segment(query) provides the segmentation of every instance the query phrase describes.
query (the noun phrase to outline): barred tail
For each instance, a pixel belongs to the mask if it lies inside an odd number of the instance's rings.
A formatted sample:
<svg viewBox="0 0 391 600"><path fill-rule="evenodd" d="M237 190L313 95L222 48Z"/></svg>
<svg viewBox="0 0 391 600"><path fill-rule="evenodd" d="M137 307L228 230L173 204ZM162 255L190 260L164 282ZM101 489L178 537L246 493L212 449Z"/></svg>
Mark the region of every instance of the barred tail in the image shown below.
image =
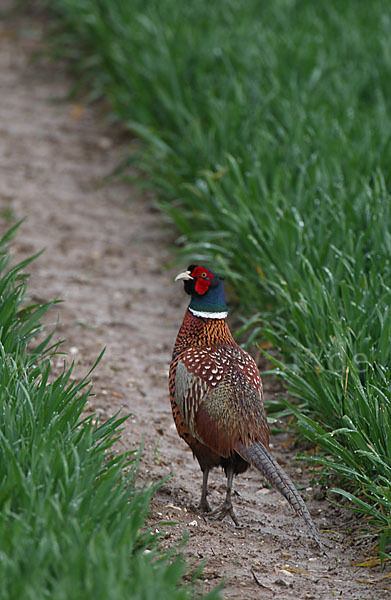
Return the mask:
<svg viewBox="0 0 391 600"><path fill-rule="evenodd" d="M291 480L271 454L263 444L259 443L254 444L246 448L243 444L239 443L235 450L248 462L257 468L267 480L272 485L284 496L292 507L305 521L313 537L321 549L324 550L319 533L302 498Z"/></svg>

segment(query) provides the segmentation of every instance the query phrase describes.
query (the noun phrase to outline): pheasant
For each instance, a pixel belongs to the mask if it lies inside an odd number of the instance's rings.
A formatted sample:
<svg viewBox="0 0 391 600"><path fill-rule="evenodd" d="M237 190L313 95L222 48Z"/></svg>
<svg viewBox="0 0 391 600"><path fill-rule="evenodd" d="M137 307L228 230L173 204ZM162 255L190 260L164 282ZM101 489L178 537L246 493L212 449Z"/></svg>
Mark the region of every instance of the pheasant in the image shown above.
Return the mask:
<svg viewBox="0 0 391 600"><path fill-rule="evenodd" d="M252 464L286 498L291 506L304 520L317 544L323 548L318 531L301 496L290 479L269 451L270 432L263 403L263 389L260 375L254 359L234 341L227 323L227 309L222 278L210 269L199 265L190 265L186 271L178 275L175 280L183 280L185 292L192 297L175 342L170 368L169 379L170 397L174 421L179 435L189 445L198 461L203 475L202 490L199 509L218 520L229 514L234 522L238 526L231 499L233 476L245 472ZM212 511L207 499L208 476L210 469L219 466L223 468L227 477L226 499L218 509Z"/></svg>

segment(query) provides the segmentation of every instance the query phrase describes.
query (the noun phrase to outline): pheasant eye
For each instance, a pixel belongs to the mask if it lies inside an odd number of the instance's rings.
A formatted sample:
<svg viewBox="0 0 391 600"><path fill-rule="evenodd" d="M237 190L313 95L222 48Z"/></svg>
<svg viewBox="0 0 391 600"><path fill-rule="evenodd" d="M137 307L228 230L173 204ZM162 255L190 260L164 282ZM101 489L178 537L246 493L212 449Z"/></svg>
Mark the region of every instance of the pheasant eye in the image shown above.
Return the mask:
<svg viewBox="0 0 391 600"><path fill-rule="evenodd" d="M205 272L202 272L200 276L203 278L207 278L208 276L209 275Z"/></svg>

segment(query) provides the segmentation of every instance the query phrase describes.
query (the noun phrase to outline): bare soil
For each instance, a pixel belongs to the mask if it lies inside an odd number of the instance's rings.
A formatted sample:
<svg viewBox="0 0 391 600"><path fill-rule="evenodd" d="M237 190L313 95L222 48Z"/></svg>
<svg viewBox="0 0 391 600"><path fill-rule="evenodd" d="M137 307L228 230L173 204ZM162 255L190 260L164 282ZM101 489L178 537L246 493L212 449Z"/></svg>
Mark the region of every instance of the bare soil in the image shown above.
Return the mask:
<svg viewBox="0 0 391 600"><path fill-rule="evenodd" d="M50 311L50 321L57 324L58 337L64 338L68 364L75 360L75 378L87 374L104 346L107 351L93 374L94 392L87 409L104 419L119 411L130 414L119 445L121 450L136 449L143 443L140 483L160 480L172 473L153 500L150 521L152 528L163 530L162 521L174 520L178 524L167 527L164 542L168 547L182 538L185 529L189 535L184 553L194 569L205 559L202 589L207 590L224 580L224 599L280 598L319 599L380 599L389 597L391 582L378 568L352 566L374 555L356 538L354 515L325 501L313 499L310 470L294 461L295 451L282 434L274 439L274 452L294 480L303 487L303 494L330 554L323 557L311 541L304 526L277 492L268 489L259 475L252 471L236 479L234 503L241 527L237 528L229 521L208 521L197 511L202 475L188 448L178 437L171 418L167 387L167 378L171 349L187 303L181 285L172 283L176 269L168 269L174 232L164 230L152 198L121 181L102 182L128 152L132 140L123 141L104 122L98 111L65 99L71 85L62 68L44 59L30 61L33 54L43 48L41 19L33 16L0 21L0 229L3 234L14 221L25 218L12 250L16 260L45 248L44 254L31 266L30 297L38 301L65 300ZM222 500L225 489L224 473L216 471L211 475L210 502L214 507ZM265 395L276 394L275 381L264 376ZM64 356L58 356L53 363L54 372L62 369Z"/></svg>

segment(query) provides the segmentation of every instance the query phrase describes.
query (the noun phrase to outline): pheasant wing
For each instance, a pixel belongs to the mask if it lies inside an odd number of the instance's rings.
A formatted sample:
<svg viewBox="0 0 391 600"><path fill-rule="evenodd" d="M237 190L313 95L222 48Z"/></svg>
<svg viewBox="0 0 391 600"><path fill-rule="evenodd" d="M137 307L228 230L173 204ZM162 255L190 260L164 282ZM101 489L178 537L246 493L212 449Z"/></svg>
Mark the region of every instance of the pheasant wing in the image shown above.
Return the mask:
<svg viewBox="0 0 391 600"><path fill-rule="evenodd" d="M175 386L175 400L183 418L192 436L222 456L228 456L232 454L237 444L241 442L244 446L259 441L268 446L269 431L263 406L261 380L255 363L251 357L237 346L219 346L215 348L189 348L181 356L176 369Z"/></svg>

